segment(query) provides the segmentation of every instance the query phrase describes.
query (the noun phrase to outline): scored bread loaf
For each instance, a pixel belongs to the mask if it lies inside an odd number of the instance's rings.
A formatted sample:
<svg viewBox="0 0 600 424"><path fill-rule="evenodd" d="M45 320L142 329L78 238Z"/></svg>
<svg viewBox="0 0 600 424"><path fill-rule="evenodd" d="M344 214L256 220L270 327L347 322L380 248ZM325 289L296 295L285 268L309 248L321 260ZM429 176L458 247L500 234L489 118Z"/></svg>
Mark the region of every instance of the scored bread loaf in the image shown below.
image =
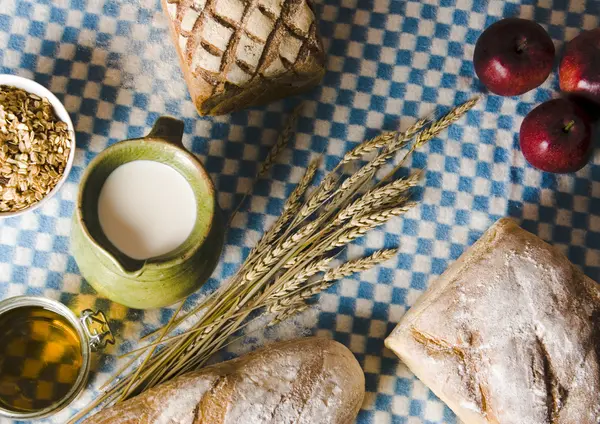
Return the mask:
<svg viewBox="0 0 600 424"><path fill-rule="evenodd" d="M217 115L264 103L306 90L318 84L324 75L325 56L314 13L309 0L162 0L163 7L170 20L170 25L183 72L193 101L200 115Z"/></svg>
<svg viewBox="0 0 600 424"><path fill-rule="evenodd" d="M427 291L407 313L385 342L417 376L452 409L465 424L600 424L600 291L598 285L573 266L564 255L532 234L522 229L510 220L502 219L494 225L468 250L433 283Z"/></svg>
<svg viewBox="0 0 600 424"><path fill-rule="evenodd" d="M337 342L321 338L310 337L303 339L272 344L239 358L212 366L199 371L186 374L152 389L123 403L104 410L86 420L85 424L349 424L353 422L363 402L365 382L363 371L352 353L345 347Z"/></svg>

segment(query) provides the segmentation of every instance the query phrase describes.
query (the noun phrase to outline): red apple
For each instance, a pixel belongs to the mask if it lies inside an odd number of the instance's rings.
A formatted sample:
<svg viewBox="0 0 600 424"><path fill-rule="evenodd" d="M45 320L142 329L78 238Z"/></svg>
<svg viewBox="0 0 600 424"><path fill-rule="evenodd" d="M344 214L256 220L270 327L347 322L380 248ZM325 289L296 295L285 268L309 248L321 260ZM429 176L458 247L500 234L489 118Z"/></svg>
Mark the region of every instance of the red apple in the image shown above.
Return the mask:
<svg viewBox="0 0 600 424"><path fill-rule="evenodd" d="M481 35L477 41L474 53L474 62L475 70L482 83L493 93L504 96L520 95L541 85L548 77L552 69L555 53L553 41L543 27L533 21L517 18L508 18L497 22L488 27Z"/></svg>
<svg viewBox="0 0 600 424"><path fill-rule="evenodd" d="M600 103L600 27L593 30L585 31L580 34L568 43L567 43L564 55L561 61L559 69L559 80L561 89L566 92L580 95L596 102Z"/></svg>
<svg viewBox="0 0 600 424"><path fill-rule="evenodd" d="M586 112L573 101L566 99L555 99L543 103L534 109L524 118L520 130L520 142L521 150L526 160L534 167L547 172L560 173L575 172L587 164L592 150L591 123L590 119Z"/></svg>

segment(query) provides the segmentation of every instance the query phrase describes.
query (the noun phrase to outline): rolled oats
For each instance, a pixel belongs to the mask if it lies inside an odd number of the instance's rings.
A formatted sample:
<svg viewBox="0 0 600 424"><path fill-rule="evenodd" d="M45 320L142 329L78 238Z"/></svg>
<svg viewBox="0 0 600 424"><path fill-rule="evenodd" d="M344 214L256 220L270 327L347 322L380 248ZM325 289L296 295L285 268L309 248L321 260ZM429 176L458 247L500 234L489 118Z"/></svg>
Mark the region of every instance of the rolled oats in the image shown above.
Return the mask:
<svg viewBox="0 0 600 424"><path fill-rule="evenodd" d="M11 86L0 86L0 213L19 211L27 208L43 199L56 185L63 176L73 144L73 136L66 123L57 119L52 106L48 100Z"/></svg>

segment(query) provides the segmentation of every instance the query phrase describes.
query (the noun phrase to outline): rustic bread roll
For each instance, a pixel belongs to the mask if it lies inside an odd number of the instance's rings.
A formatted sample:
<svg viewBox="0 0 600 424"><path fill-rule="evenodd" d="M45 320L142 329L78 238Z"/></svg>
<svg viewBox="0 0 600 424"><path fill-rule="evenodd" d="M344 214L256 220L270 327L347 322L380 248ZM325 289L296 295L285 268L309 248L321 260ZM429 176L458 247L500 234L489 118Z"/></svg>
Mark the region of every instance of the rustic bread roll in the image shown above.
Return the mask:
<svg viewBox="0 0 600 424"><path fill-rule="evenodd" d="M162 0L163 7L167 13L184 75L193 101L201 115L217 115L264 103L306 90L318 84L323 78L325 57L314 14L309 0Z"/></svg>
<svg viewBox="0 0 600 424"><path fill-rule="evenodd" d="M512 220L502 219L494 225L438 279L408 312L385 342L420 379L450 407L465 424L600 424L600 292L598 286L573 266L565 256L535 236L521 229Z"/></svg>
<svg viewBox="0 0 600 424"><path fill-rule="evenodd" d="M353 422L363 401L365 381L361 367L348 349L335 341L319 338L307 338L273 344L239 358L209 367L201 371L190 373L158 386L117 406L104 410L87 420L85 424L315 424L348 424Z"/></svg>

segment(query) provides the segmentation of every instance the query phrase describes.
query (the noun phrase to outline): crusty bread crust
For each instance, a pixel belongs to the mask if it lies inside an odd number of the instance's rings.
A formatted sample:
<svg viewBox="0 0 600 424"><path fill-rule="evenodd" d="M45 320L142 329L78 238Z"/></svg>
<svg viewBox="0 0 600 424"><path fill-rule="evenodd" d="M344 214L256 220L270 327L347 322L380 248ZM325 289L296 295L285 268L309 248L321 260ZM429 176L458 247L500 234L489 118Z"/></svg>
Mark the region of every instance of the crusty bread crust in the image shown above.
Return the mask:
<svg viewBox="0 0 600 424"><path fill-rule="evenodd" d="M320 82L325 72L325 56L315 17L310 0L177 0L162 0L163 8L169 19L171 31L184 76L193 101L200 115L218 115L265 103L310 89Z"/></svg>
<svg viewBox="0 0 600 424"><path fill-rule="evenodd" d="M600 294L599 286L575 268L561 252L516 225L512 220L502 219L495 224L438 279L407 313L385 342L419 378L451 408L465 424L598 424L600 420Z"/></svg>
<svg viewBox="0 0 600 424"><path fill-rule="evenodd" d="M200 371L190 373L158 386L117 406L104 410L87 420L85 424L291 424L348 424L354 421L363 401L365 382L362 370L352 353L344 346L328 339L313 337L273 344L236 359L212 366Z"/></svg>

